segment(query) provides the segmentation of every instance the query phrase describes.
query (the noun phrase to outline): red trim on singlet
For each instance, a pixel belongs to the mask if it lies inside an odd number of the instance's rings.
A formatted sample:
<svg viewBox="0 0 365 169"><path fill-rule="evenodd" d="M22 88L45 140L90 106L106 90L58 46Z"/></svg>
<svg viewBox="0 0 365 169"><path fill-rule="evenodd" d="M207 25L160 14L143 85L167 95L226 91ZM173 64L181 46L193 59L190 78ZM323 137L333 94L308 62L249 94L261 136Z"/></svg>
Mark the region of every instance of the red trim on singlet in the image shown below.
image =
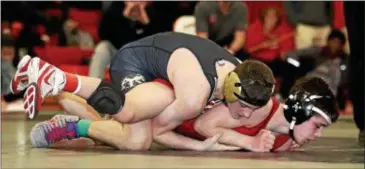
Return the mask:
<svg viewBox="0 0 365 169"><path fill-rule="evenodd" d="M157 82L161 84L165 85L171 88L172 90L173 88L173 87L171 83L163 79L160 79L158 78L156 79L152 82Z"/></svg>
<svg viewBox="0 0 365 169"><path fill-rule="evenodd" d="M258 124L252 127L245 127L243 126L234 128L232 129L242 134L250 136L254 136L259 133L260 130L265 128L266 126L277 110L279 108L280 104L276 99L272 98L273 104L272 108L267 118ZM199 140L205 140L206 138L197 132L194 127L195 121L197 119L190 119L192 120L187 120L182 123L176 128L175 129L176 132L185 136ZM273 146L273 150L275 150L279 148L284 144L290 139L290 136L286 134L286 135L277 135ZM154 82L157 82L165 85L171 88L173 88L171 84L167 81L162 79L155 79Z"/></svg>

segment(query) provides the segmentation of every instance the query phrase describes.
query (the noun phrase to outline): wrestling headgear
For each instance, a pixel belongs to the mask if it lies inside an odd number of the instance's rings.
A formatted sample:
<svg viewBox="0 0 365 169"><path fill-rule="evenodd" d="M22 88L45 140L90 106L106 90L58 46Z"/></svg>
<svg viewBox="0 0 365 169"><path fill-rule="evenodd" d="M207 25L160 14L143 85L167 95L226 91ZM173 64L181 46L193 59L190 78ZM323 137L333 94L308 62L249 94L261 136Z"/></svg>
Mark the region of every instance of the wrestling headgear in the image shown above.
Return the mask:
<svg viewBox="0 0 365 169"><path fill-rule="evenodd" d="M293 132L295 125L298 125L310 119L314 115L319 115L323 117L329 124L333 123L339 117L335 114L339 112L332 112L328 110L324 110L317 106L326 106L326 104L332 104L333 96L329 96L327 95L323 96L309 93L308 91L300 91L300 90L290 94L284 106L283 105L284 111L284 115L286 119L290 124L289 133L293 140L296 141L294 136L294 132Z"/></svg>
<svg viewBox="0 0 365 169"><path fill-rule="evenodd" d="M274 87L274 77L272 71L263 63L258 61L250 60L246 60L241 64L236 67L234 71L230 72L225 79L223 87L223 94L226 102L231 103L237 101L237 100L251 108L258 108L264 106L269 100L272 94Z"/></svg>

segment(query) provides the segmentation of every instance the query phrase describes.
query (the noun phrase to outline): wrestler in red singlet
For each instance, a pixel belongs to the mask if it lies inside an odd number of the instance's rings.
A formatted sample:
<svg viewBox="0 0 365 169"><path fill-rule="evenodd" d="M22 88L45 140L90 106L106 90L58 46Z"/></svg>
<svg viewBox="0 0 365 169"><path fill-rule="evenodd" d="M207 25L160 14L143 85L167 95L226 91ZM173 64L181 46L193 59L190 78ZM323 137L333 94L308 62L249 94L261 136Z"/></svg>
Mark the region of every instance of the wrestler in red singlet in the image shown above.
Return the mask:
<svg viewBox="0 0 365 169"><path fill-rule="evenodd" d="M276 99L272 98L273 104L272 108L268 117L258 124L252 127L247 127L243 126L232 129L242 134L250 136L254 136L258 134L261 129L265 129L268 123L275 113L279 107L280 104ZM192 120L186 120L175 129L176 132L185 136L199 140L205 140L206 138L197 132L194 128L195 119L190 119ZM290 139L290 135L284 134L286 135L282 135L276 136L272 151L273 150L277 150L279 148L284 144ZM172 88L172 85L168 82L164 80L161 79L157 79L154 81L163 84Z"/></svg>

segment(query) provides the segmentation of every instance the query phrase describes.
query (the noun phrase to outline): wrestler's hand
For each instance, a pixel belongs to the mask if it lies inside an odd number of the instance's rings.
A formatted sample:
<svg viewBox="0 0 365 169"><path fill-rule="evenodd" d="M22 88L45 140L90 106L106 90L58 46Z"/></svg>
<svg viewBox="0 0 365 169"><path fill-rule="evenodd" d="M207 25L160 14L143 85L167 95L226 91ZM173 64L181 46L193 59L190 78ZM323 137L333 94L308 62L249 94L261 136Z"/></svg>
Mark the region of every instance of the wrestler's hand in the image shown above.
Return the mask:
<svg viewBox="0 0 365 169"><path fill-rule="evenodd" d="M212 137L208 138L203 141L202 147L199 148L198 151L210 151L208 150L212 149L213 146L218 143L218 139L223 135L220 133L218 134L217 134Z"/></svg>
<svg viewBox="0 0 365 169"><path fill-rule="evenodd" d="M204 139L203 146L200 150L201 151L232 151L241 149L240 147L232 146L230 146L218 143L218 139L222 136L222 133L219 133L212 137L205 140Z"/></svg>
<svg viewBox="0 0 365 169"><path fill-rule="evenodd" d="M273 147L273 145L275 140L275 136L268 130L262 129L254 138L252 141L251 146L251 151L258 152L269 152Z"/></svg>

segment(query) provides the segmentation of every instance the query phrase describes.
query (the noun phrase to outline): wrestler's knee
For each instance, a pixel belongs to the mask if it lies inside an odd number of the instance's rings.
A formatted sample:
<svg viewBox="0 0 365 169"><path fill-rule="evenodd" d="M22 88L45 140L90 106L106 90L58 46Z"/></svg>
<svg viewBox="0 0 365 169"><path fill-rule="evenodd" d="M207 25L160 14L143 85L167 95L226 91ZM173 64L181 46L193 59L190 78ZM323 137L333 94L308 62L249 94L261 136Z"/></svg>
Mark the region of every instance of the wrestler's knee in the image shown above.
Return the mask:
<svg viewBox="0 0 365 169"><path fill-rule="evenodd" d="M116 145L116 148L120 150L127 150L138 151L142 151L149 150L150 148L152 143L151 139L149 140L150 139L147 139L143 140L138 141L140 142L121 142ZM125 144L127 143L127 145Z"/></svg>
<svg viewBox="0 0 365 169"><path fill-rule="evenodd" d="M146 139L148 138L141 140L138 142L134 142L127 146L126 148L129 150L138 151L142 151L149 150L151 146L152 142L152 139Z"/></svg>
<svg viewBox="0 0 365 169"><path fill-rule="evenodd" d="M125 99L125 95L119 92L119 90L113 85L109 83L102 81L97 88L90 96L87 100L87 103L91 106L98 112L104 114L108 114L112 115L118 113L123 105L124 105Z"/></svg>
<svg viewBox="0 0 365 169"><path fill-rule="evenodd" d="M127 144L123 143L123 144L127 146L125 148L129 150L147 150L151 147L152 143L152 130L148 129L144 130L145 131L138 130L137 133L132 133L132 135L129 140L128 138Z"/></svg>

